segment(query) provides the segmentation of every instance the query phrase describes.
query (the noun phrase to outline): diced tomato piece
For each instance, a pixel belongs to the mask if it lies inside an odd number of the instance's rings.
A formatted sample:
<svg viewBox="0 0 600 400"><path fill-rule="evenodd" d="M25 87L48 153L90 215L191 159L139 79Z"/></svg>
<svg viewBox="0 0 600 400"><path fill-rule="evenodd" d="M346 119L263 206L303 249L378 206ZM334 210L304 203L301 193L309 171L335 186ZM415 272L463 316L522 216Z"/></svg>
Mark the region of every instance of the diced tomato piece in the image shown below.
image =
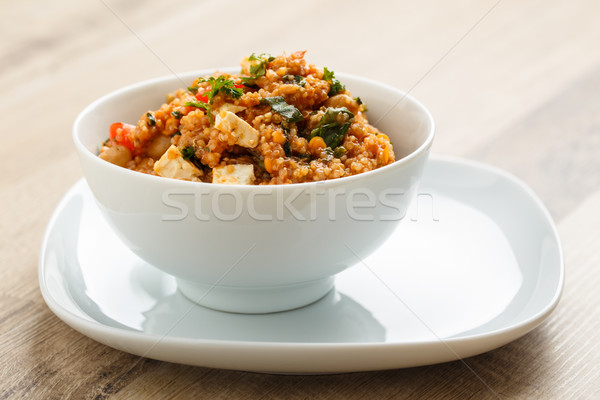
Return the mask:
<svg viewBox="0 0 600 400"><path fill-rule="evenodd" d="M112 144L119 144L129 149L133 155L136 153L136 148L133 142L131 135L132 132L136 127L133 125L120 122L115 123L111 124L109 132L110 132L110 140Z"/></svg>
<svg viewBox="0 0 600 400"><path fill-rule="evenodd" d="M297 51L291 54L291 58L299 59L304 57L304 56L307 51L305 50L303 51Z"/></svg>
<svg viewBox="0 0 600 400"><path fill-rule="evenodd" d="M202 102L207 103L209 102L208 97L206 94L206 92L202 92L201 94L200 92L195 95L196 99Z"/></svg>

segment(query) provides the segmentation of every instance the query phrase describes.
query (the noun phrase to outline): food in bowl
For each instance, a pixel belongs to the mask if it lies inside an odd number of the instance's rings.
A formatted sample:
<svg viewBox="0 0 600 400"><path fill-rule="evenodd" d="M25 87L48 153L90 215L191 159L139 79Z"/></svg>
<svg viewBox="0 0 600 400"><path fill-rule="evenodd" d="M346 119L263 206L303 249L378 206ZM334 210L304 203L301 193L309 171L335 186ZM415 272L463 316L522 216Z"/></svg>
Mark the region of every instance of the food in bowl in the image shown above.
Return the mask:
<svg viewBox="0 0 600 400"><path fill-rule="evenodd" d="M366 106L359 97L354 97L332 71L307 63L304 58L305 52L301 51L275 57L266 54L252 55L242 60L240 74L217 72L211 76L199 77L187 88L177 90L167 95L167 101L157 109L145 112L135 126L125 122L115 122L110 126L109 137L102 145L99 156L106 161L139 172L183 180L214 183L255 185L297 183L327 180L355 175L385 166L395 161L394 150L389 138L369 123L366 114Z"/></svg>
<svg viewBox="0 0 600 400"><path fill-rule="evenodd" d="M200 305L224 311L254 313L282 311L303 306L318 300L332 289L336 274L364 260L384 242L397 227L418 190L418 184L434 138L434 121L427 109L410 95L389 85L352 75L336 73L336 77L369 105L369 116L391 140L396 161L370 171L342 178L293 184L225 185L166 178L121 167L98 157L99 144L106 139L107 128L116 121L132 121L147 112L148 104L162 104L165 94L201 76L210 76L214 69L156 78L121 88L105 95L88 105L78 116L73 127L73 139L87 183L103 215L126 246L144 262L175 278L180 292ZM222 71L233 73L239 68L227 68Z"/></svg>

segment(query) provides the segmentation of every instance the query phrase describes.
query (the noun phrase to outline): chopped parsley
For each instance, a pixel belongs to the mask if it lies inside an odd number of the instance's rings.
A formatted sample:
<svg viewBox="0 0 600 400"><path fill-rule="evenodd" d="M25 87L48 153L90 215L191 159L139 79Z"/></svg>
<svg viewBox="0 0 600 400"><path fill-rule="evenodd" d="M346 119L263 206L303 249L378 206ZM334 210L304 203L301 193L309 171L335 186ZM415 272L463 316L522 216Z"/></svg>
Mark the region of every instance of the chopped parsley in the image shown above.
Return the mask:
<svg viewBox="0 0 600 400"><path fill-rule="evenodd" d="M179 119L181 119L183 115L180 111L176 110L175 110L171 112L171 114L174 118Z"/></svg>
<svg viewBox="0 0 600 400"><path fill-rule="evenodd" d="M205 165L203 165L201 159L199 159L196 155L196 148L193 146L187 146L182 149L180 149L180 152L184 160L186 160L190 162L196 166L197 168L201 169L205 168ZM206 151L206 147L204 150Z"/></svg>
<svg viewBox="0 0 600 400"><path fill-rule="evenodd" d="M275 96L261 99L261 103L269 104L274 112L278 113L285 118L287 122L300 122L303 118L302 113L298 109L292 105L288 104L282 96Z"/></svg>
<svg viewBox="0 0 600 400"><path fill-rule="evenodd" d="M362 106L362 111L364 112L368 111L367 106L362 100L360 97L357 97L353 99L360 105L358 106Z"/></svg>
<svg viewBox="0 0 600 400"><path fill-rule="evenodd" d="M317 136L321 136L327 146L333 149L338 147L343 141L344 137L354 118L354 115L345 107L333 108L331 107L326 109L326 111L317 125L311 132L310 138Z"/></svg>
<svg viewBox="0 0 600 400"><path fill-rule="evenodd" d="M276 59L267 53L262 53L258 55L253 53L247 58L250 63L249 70L250 76L246 77L242 77L242 82L247 86L256 86L256 79L257 79L265 75L266 71L266 67L269 62Z"/></svg>
<svg viewBox="0 0 600 400"><path fill-rule="evenodd" d="M286 140L283 146L283 149L286 156L289 157L292 155L291 148L290 144L289 139L286 138Z"/></svg>
<svg viewBox="0 0 600 400"><path fill-rule="evenodd" d="M188 107L194 107L199 108L204 110L209 117L209 118L212 124L213 119L211 111L210 104L202 102L203 101L189 101L184 104L184 105Z"/></svg>
<svg viewBox="0 0 600 400"><path fill-rule="evenodd" d="M333 156L339 159L340 158L346 153L346 148L345 148L342 146L337 146L333 151Z"/></svg>
<svg viewBox="0 0 600 400"><path fill-rule="evenodd" d="M155 126L156 124L156 120L154 116L151 112L147 112L146 114L147 120L148 118L147 124L150 126Z"/></svg>
<svg viewBox="0 0 600 400"><path fill-rule="evenodd" d="M213 104L213 98L219 93L223 93L224 95L228 95L235 99L240 97L245 93L241 87L237 87L234 81L223 76L219 76L217 77L201 78L198 83L209 82L211 86L211 90L203 94L207 96L209 104Z"/></svg>
<svg viewBox="0 0 600 400"><path fill-rule="evenodd" d="M325 67L324 69L323 80L324 80L330 83L330 89L328 95L330 97L335 95L345 90L345 86L336 78L334 72Z"/></svg>
<svg viewBox="0 0 600 400"><path fill-rule="evenodd" d="M210 90L204 93L202 97L206 98L207 102L198 99L197 101L187 101L184 106L200 108L206 112L212 124L213 118L210 107L214 101L214 97L219 93L229 96L235 99L241 97L244 93L243 89L240 85L236 85L234 81L223 76L217 76L219 77L199 78L198 83L209 82L211 86Z"/></svg>
<svg viewBox="0 0 600 400"><path fill-rule="evenodd" d="M284 82L291 83L295 84L301 87L304 87L306 83L303 76L299 75L291 75L287 74L281 77Z"/></svg>
<svg viewBox="0 0 600 400"><path fill-rule="evenodd" d="M195 148L192 146L188 146L180 150L181 153L184 160L193 160L195 157Z"/></svg>

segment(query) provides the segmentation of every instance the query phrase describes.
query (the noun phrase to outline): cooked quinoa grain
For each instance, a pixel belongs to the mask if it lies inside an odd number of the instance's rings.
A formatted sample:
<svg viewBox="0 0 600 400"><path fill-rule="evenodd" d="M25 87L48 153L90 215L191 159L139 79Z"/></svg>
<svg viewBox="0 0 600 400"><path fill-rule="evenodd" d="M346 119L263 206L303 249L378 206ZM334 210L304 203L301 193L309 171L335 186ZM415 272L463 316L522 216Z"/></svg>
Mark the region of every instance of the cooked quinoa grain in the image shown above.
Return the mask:
<svg viewBox="0 0 600 400"><path fill-rule="evenodd" d="M373 170L395 161L393 147L388 137L369 124L365 113L366 107L358 98L354 98L332 71L309 64L304 59L305 51L275 57L265 54L253 54L242 61L240 75L220 73L196 79L189 88L177 90L167 95L166 101L158 110L149 110L142 115L136 125L120 122L111 125L109 139L103 143L99 156L107 161L138 172L185 180L234 184L275 184L298 183L341 178Z"/></svg>

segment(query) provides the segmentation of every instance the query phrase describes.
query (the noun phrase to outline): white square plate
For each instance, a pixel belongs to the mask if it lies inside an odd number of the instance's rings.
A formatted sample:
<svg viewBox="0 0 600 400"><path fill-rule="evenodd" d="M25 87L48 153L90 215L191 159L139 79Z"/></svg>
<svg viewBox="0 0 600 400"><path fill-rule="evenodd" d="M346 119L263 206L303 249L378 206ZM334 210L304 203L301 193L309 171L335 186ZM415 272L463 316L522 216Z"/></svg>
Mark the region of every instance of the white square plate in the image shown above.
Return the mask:
<svg viewBox="0 0 600 400"><path fill-rule="evenodd" d="M564 270L561 246L551 217L534 193L519 180L500 170L480 164L454 158L433 156L426 168L417 198L402 224L387 242L370 257L337 276L335 289L322 299L306 307L286 312L261 315L232 314L207 309L192 303L177 291L174 279L140 260L115 236L102 217L84 180L79 181L64 197L51 219L42 245L39 268L40 289L48 306L63 321L86 336L117 349L141 356L172 362L208 367L281 373L332 373L409 367L443 362L471 356L499 347L525 334L540 324L557 305L562 290Z"/></svg>

